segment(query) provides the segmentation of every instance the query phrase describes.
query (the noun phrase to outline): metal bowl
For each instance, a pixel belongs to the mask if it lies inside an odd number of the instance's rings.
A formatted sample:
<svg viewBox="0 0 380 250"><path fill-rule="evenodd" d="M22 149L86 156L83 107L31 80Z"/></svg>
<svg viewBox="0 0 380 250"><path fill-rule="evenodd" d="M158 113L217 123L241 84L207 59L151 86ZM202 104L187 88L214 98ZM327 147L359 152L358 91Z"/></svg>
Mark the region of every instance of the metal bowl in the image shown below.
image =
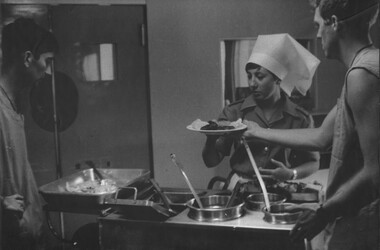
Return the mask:
<svg viewBox="0 0 380 250"><path fill-rule="evenodd" d="M246 203L246 207L248 210L257 211L261 211L265 206L264 197L263 193L256 193L248 195L245 201ZM272 193L268 193L268 197L270 205L278 204L283 203L287 200L286 199L284 196L278 194Z"/></svg>
<svg viewBox="0 0 380 250"><path fill-rule="evenodd" d="M187 204L189 210L188 217L195 220L203 222L216 222L230 220L235 219L241 217L244 213L244 206L245 204L243 200L237 197L233 202L231 206L227 208L225 207L229 200L230 196L222 195L212 195L205 197L200 197L202 204L203 208L200 208L198 204L195 199L191 199Z"/></svg>
<svg viewBox="0 0 380 250"><path fill-rule="evenodd" d="M286 206L291 205L291 203L283 203L279 204L275 204L270 206L270 212L268 212L268 210L265 206L262 210L264 213L264 221L268 222L272 224L295 224L302 212L301 210L300 210L292 212L286 212L285 209Z"/></svg>

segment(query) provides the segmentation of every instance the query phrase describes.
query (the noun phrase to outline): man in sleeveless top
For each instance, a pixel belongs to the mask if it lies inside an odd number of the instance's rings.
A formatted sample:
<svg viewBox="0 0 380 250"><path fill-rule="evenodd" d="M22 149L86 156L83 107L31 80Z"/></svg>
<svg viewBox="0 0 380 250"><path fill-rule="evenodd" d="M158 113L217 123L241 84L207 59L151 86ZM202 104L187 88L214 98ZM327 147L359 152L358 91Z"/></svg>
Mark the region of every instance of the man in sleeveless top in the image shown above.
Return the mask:
<svg viewBox="0 0 380 250"><path fill-rule="evenodd" d="M290 234L294 241L306 239L311 240L324 229L332 234L325 237L325 247L332 250L347 249L363 250L368 249L380 249L379 196L380 131L379 98L380 83L379 68L379 49L373 46L369 37L369 30L378 13L378 0L322 0L317 1L314 20L318 30L317 36L321 39L323 50L327 58L336 59L343 63L348 69L346 75L340 98L335 106L326 117L320 128L310 129L282 130L268 130L260 128L257 124L250 121L244 121L249 126L244 136L250 138L257 138L290 147L312 150L322 150L332 145L332 153L330 165L326 201L322 204L304 204L288 208L305 208L304 212Z"/></svg>
<svg viewBox="0 0 380 250"><path fill-rule="evenodd" d="M43 221L42 207L36 183L27 155L27 145L25 135L21 101L23 91L34 82L43 76L58 46L57 42L51 33L39 26L31 19L21 18L3 27L1 45L2 53L2 61L0 81L0 196L0 248L4 250L10 249L15 250L42 249L44 245L41 237Z"/></svg>

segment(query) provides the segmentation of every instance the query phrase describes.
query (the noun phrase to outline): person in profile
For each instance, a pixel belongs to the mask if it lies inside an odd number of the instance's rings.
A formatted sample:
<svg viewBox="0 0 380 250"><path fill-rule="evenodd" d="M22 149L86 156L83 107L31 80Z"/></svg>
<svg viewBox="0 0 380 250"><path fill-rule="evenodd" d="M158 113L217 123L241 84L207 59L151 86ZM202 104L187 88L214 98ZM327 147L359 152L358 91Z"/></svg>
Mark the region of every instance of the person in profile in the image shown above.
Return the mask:
<svg viewBox="0 0 380 250"><path fill-rule="evenodd" d="M27 146L24 128L24 120L22 112L22 91L31 86L34 82L43 77L47 68L58 49L58 44L53 34L35 23L32 19L24 18L19 18L3 27L1 40L2 60L0 82L0 197L1 204L0 209L0 245L2 250L13 250L44 249L45 245L42 229L43 223L43 214L37 186L27 155Z"/></svg>
<svg viewBox="0 0 380 250"><path fill-rule="evenodd" d="M247 138L255 138L293 148L301 148L309 150L322 150L332 145L331 159L329 169L328 185L326 192L326 201L321 204L305 204L289 207L288 210L304 208L304 212L290 234L294 241L312 240L317 235L324 232L322 249L341 250L355 250L380 249L380 214L379 210L380 156L380 101L379 49L373 46L369 33L371 27L375 22L379 9L379 2L375 0L317 0L314 21L318 29L317 37L321 39L323 51L327 58L338 60L347 67L347 71L340 96L336 105L328 114L319 128L311 129L268 130L262 128L253 121L243 121L249 127L243 136Z"/></svg>

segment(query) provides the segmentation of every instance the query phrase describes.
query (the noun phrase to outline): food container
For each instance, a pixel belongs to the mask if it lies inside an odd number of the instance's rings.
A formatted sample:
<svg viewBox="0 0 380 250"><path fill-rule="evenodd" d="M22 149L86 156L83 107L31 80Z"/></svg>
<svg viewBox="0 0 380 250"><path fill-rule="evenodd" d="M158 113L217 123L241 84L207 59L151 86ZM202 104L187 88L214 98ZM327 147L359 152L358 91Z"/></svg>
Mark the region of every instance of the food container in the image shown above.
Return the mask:
<svg viewBox="0 0 380 250"><path fill-rule="evenodd" d="M194 198L193 194L189 191L166 191L164 190L163 192L166 196L169 202L169 206L176 211L178 211L180 212L187 208L187 203L192 199ZM157 199L159 203L162 203L163 202L159 199ZM199 195L204 194L204 192L200 193L197 194Z"/></svg>
<svg viewBox="0 0 380 250"><path fill-rule="evenodd" d="M137 220L163 220L169 218L177 213L171 213L171 210L167 208L162 205L149 200L140 200L124 199L110 198L106 198L104 202L106 204L113 208L117 213L122 214L126 218Z"/></svg>
<svg viewBox="0 0 380 250"><path fill-rule="evenodd" d="M187 202L193 198L194 198L193 194L191 192L187 192L165 191L164 192L169 200L170 204L173 205L182 205L186 206Z"/></svg>
<svg viewBox="0 0 380 250"><path fill-rule="evenodd" d="M289 205L291 205L291 203L282 203L280 204L275 204L270 206L270 213L265 206L262 210L264 213L264 221L265 221L272 224L295 224L302 212L301 210L297 210L292 212L289 212L285 211L285 207Z"/></svg>
<svg viewBox="0 0 380 250"><path fill-rule="evenodd" d="M318 202L319 200L319 191L314 189L309 188L305 188L300 192L290 193L290 199L291 201L296 203L299 202Z"/></svg>
<svg viewBox="0 0 380 250"><path fill-rule="evenodd" d="M245 199L247 209L253 211L261 211L265 206L264 198L263 193L255 193L247 196L246 201ZM270 205L282 203L286 201L286 198L283 196L278 194L272 193L268 193L268 197Z"/></svg>
<svg viewBox="0 0 380 250"><path fill-rule="evenodd" d="M239 198L236 198L230 207L226 208L226 206L231 196L223 195L212 195L205 197L200 197L201 203L202 201L203 208L200 208L195 199L191 199L187 204L189 210L188 217L195 220L203 222L214 222L225 221L235 219L241 217L244 213L244 206L245 204L243 200Z"/></svg>
<svg viewBox="0 0 380 250"><path fill-rule="evenodd" d="M96 193L89 193L71 192L67 190L67 185L74 186L89 181L97 180L93 169L87 169L64 177L40 187L39 191L51 209L59 211L65 211L70 212L73 210L82 210L98 208L103 206L105 199L114 197L117 191ZM118 188L131 188L132 195L134 187L132 187L149 180L150 171L143 169L106 169L98 168L99 172L105 177L103 178L114 180Z"/></svg>
<svg viewBox="0 0 380 250"><path fill-rule="evenodd" d="M286 197L288 202L296 203L315 202L319 202L321 193L323 187L320 185L308 184L300 182L294 182L286 181L275 185L269 188L268 191L269 192L280 194Z"/></svg>

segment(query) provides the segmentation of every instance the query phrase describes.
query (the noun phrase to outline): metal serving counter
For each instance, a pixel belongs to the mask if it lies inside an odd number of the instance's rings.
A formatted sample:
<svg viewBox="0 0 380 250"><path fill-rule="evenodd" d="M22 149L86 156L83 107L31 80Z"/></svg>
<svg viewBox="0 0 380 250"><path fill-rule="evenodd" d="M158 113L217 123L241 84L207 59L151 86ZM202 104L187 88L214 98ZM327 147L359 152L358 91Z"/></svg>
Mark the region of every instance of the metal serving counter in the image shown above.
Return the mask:
<svg viewBox="0 0 380 250"><path fill-rule="evenodd" d="M298 250L305 249L304 241L296 244L291 243L289 237L289 233L293 225L285 225L271 224L263 220L264 214L261 212L247 211L242 217L229 221L215 222L199 222L188 217L188 208L177 215L168 219L166 218L154 220L138 219L128 218L122 215L114 213L98 219L99 229L99 236L101 249L170 249L219 249L231 249L235 250L243 249L266 250ZM313 175L299 181L310 183L318 182L322 184L323 193L326 186L328 170L319 170L319 171Z"/></svg>
<svg viewBox="0 0 380 250"><path fill-rule="evenodd" d="M292 224L286 225L279 225L268 223L263 220L264 215L262 212L250 211L246 211L242 217L235 219L226 221L216 222L200 222L192 219L188 217L188 208L178 215L169 219L164 222L169 223L185 225L194 226L200 225L201 226L224 227L236 228L254 230L275 230L290 231L293 226Z"/></svg>
<svg viewBox="0 0 380 250"><path fill-rule="evenodd" d="M191 219L187 216L188 208L178 215L163 221L143 220L134 220L126 218L122 215L116 214L111 214L105 217L99 218L100 245L102 249L208 249L243 249L268 250L272 249L291 250L305 249L303 241L296 245L291 243L288 236L293 225L276 225L265 222L263 219L264 214L261 212L254 212L248 211L240 218L228 221L218 222L199 222Z"/></svg>
<svg viewBox="0 0 380 250"><path fill-rule="evenodd" d="M305 244L301 242L294 244L290 242L289 233L293 225L286 225L272 224L263 220L264 213L246 210L242 216L236 219L221 221L215 221L205 222L192 219L188 216L189 208L186 208L186 202L192 197L189 191L176 188L164 188L162 191L168 199L169 207L175 210L170 213L164 213L171 210L166 208L160 199L160 192L151 184L155 181L148 178L148 173L138 171L137 178L133 178L133 185L119 185L135 190L133 199L120 200L112 196L108 197L102 194L75 194L66 192L64 188L67 182L72 180L68 177L40 188L41 193L48 203L45 209L49 221L49 212L90 213L98 214L99 242L100 247L105 250L116 249L212 249L242 249L269 250L273 249L290 250L298 250L305 249ZM306 183L320 182L322 187L326 187L327 171L319 171L309 178L302 180ZM198 194L206 196L216 194L230 194L228 190L197 190ZM76 180L78 176L85 181L88 175L93 179L92 171L79 172L72 176ZM128 170L126 174L131 175L136 170ZM59 236L52 227L53 234ZM64 242L75 243L67 240ZM108 202L114 200L118 202Z"/></svg>

